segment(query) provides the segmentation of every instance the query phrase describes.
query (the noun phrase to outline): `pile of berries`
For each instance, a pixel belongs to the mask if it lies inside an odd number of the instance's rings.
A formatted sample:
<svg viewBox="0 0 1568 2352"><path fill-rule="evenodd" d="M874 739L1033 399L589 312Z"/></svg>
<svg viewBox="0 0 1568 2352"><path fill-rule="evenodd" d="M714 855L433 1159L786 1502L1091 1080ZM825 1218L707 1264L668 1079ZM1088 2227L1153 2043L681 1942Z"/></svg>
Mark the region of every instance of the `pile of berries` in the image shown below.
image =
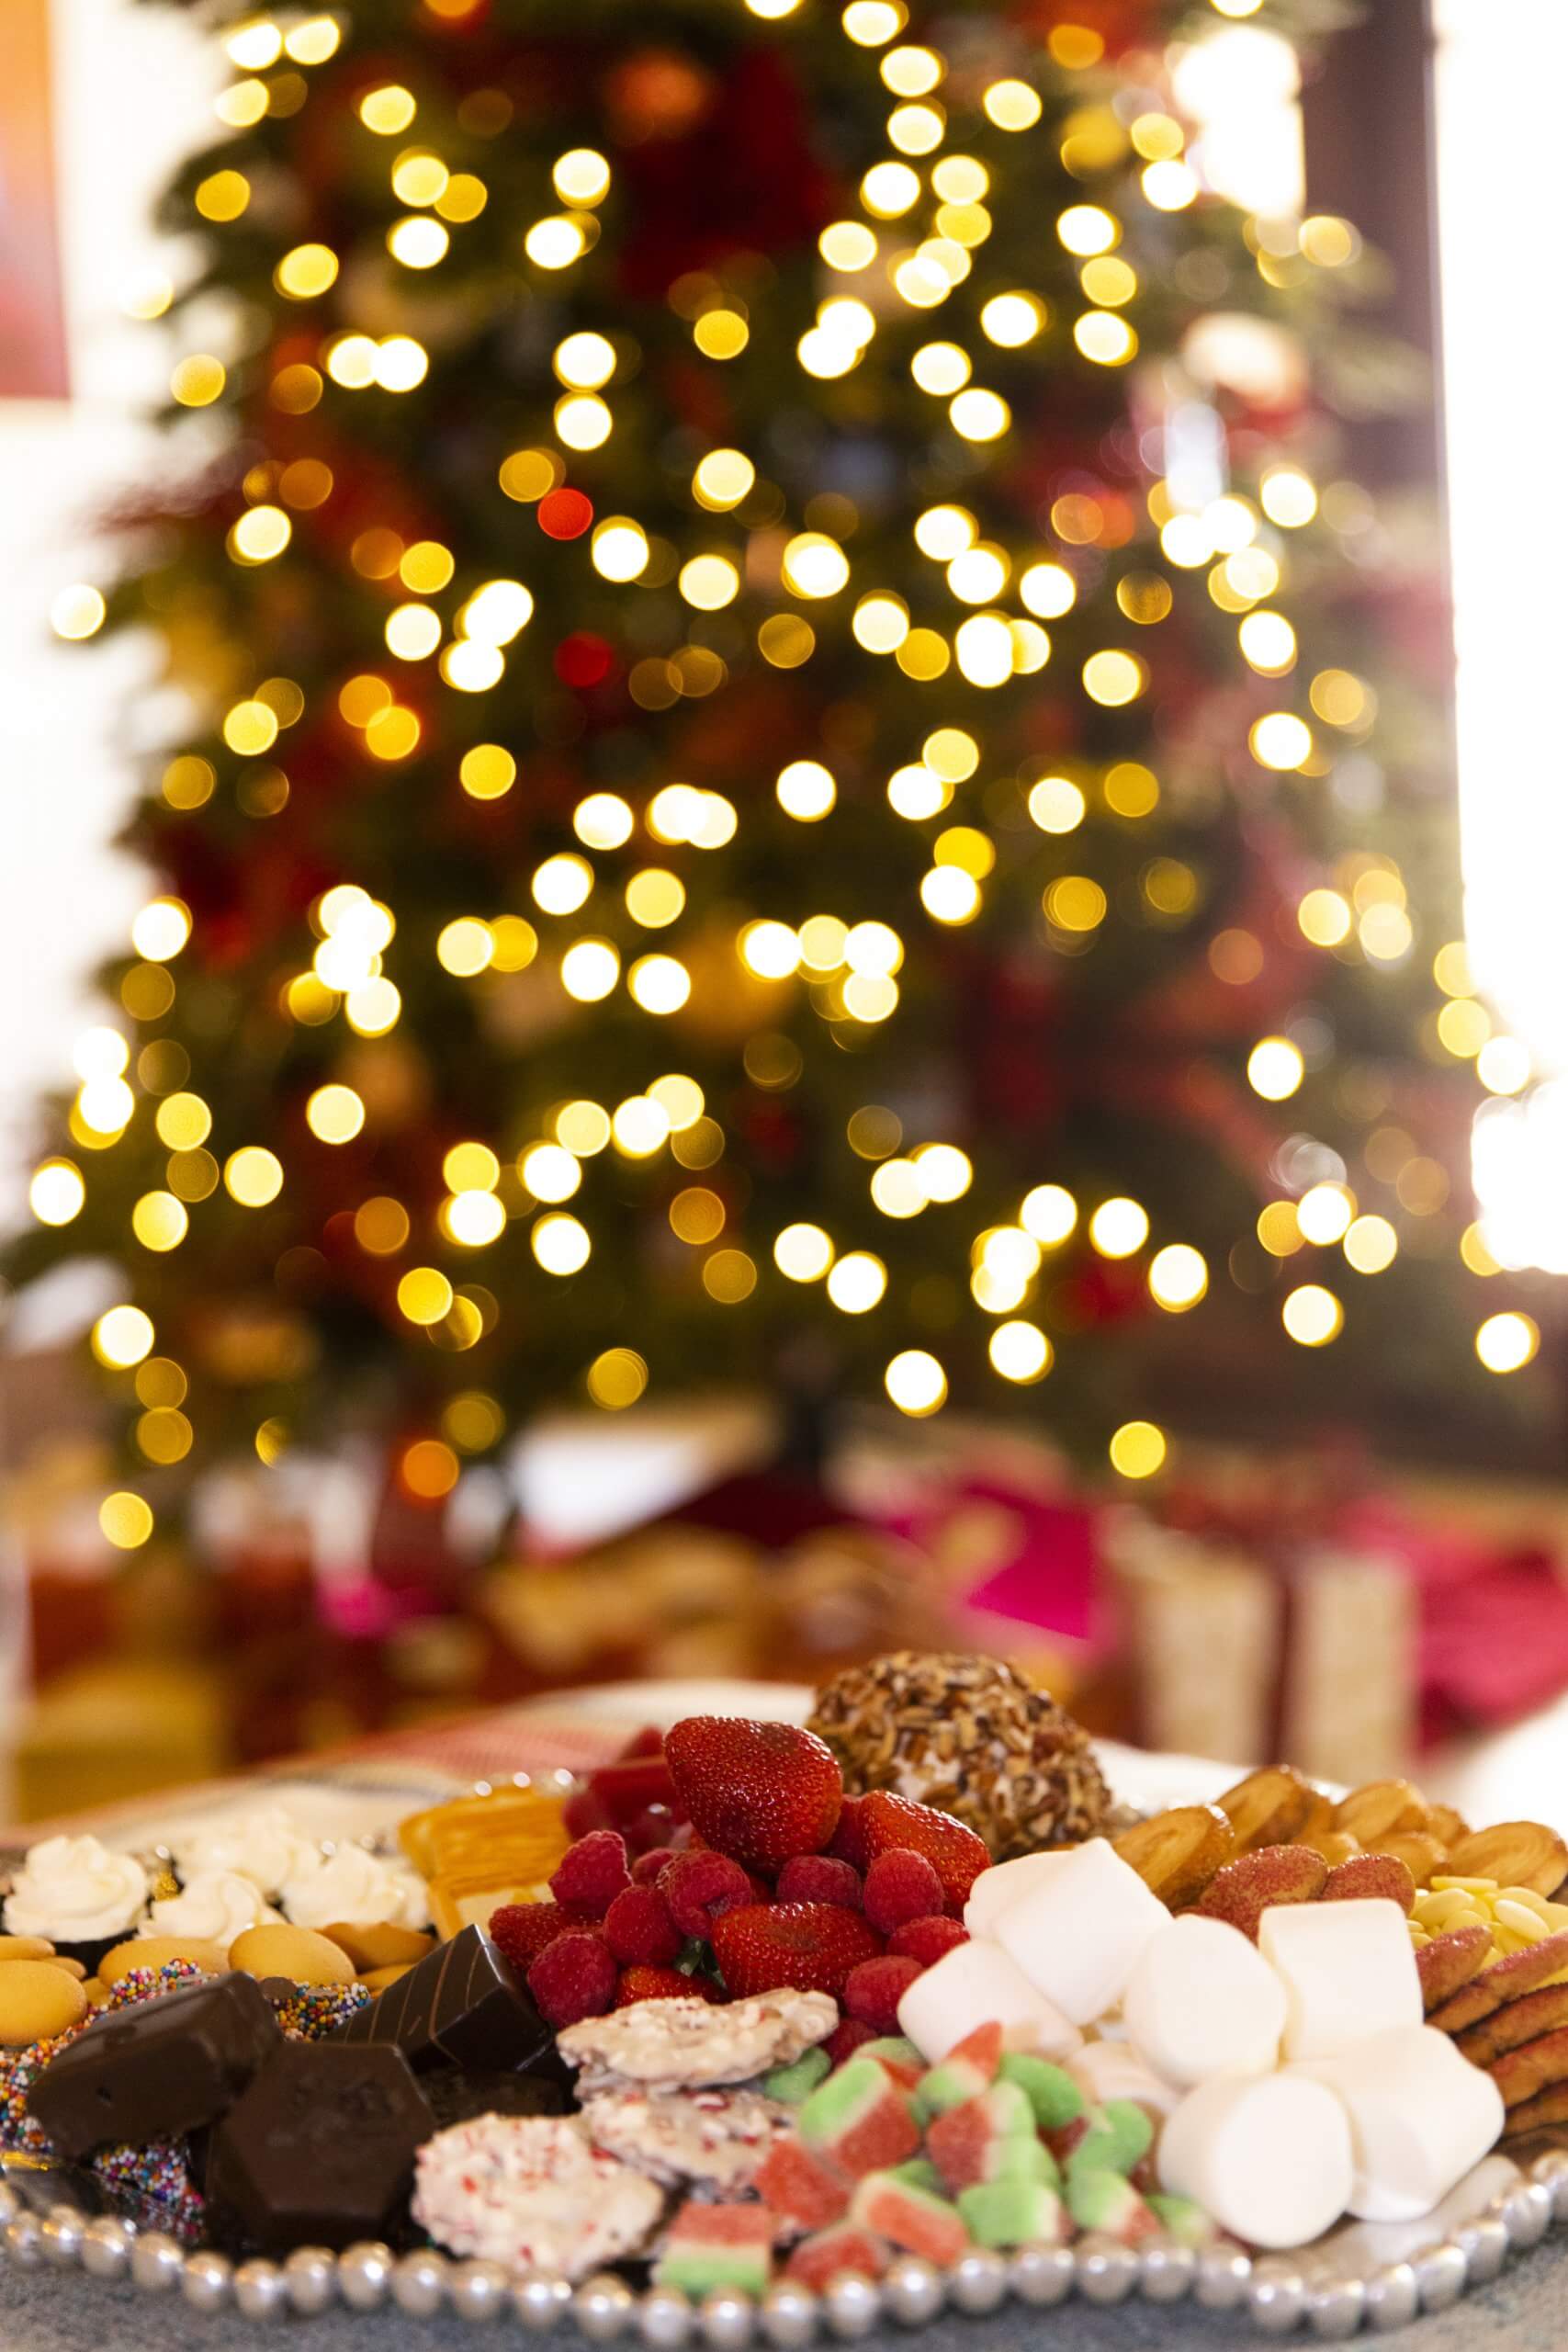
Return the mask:
<svg viewBox="0 0 1568 2352"><path fill-rule="evenodd" d="M557 2029L637 2001L682 1995L725 2001L787 1986L833 1994L845 2013L828 2051L837 2063L863 2041L896 2031L897 2003L908 1984L966 1937L961 1917L974 1880L990 1860L982 1839L949 1815L884 1792L846 1799L836 1758L815 1735L786 1724L694 1716L671 1727L660 1758L645 1749L633 1760L649 1786L655 1766L668 1774L669 1796L650 1801L669 1826L665 1843L638 1847L649 1806L623 1826L591 1819L550 1881L551 1902L502 1906L490 1921L495 1941L525 1978L543 2016Z"/></svg>

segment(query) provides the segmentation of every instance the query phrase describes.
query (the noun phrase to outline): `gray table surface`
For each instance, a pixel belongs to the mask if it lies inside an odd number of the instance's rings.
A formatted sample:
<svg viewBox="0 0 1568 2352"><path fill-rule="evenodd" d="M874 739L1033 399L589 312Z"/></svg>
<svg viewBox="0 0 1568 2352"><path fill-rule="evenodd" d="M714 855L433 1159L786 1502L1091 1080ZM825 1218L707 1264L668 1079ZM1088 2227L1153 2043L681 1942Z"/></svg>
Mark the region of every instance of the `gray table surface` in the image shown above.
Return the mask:
<svg viewBox="0 0 1568 2352"><path fill-rule="evenodd" d="M272 2331L234 2315L197 2316L178 2298L153 2298L130 2287L42 2269L19 2269L0 2267L0 2346L6 2352L170 2352L170 2346L206 2347L217 2352L257 2352ZM1250 2352L1282 2340L1256 2331L1240 2314L1211 2312L1188 2303L1160 2309L1134 2301L1106 2310L1077 2300L1049 2311L1010 2305L988 2319L947 2318L919 2333L929 2352L1022 2352L1023 2346L1052 2342L1070 2352ZM1499 2278L1445 2312L1423 2319L1395 2338L1415 2352L1468 2352L1483 2344L1504 2352L1553 2352L1568 2336L1568 2244L1549 2244L1511 2260ZM539 2339L502 2322L503 2336L452 2318L418 2322L390 2312L374 2317L348 2313L277 2324L302 2352L452 2352L487 2343L582 2345L573 2332ZM910 2332L883 2329L866 2341L875 2352L916 2341ZM1284 2341L1310 2346L1316 2340L1304 2328Z"/></svg>

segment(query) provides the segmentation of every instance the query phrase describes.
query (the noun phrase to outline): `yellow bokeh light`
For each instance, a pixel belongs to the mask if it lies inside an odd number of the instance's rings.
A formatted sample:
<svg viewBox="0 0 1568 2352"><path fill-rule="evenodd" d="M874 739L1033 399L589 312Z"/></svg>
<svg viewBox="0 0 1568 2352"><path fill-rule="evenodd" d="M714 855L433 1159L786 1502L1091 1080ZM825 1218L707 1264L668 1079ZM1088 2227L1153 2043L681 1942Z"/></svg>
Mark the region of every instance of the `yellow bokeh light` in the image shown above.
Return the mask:
<svg viewBox="0 0 1568 2352"><path fill-rule="evenodd" d="M1267 469L1260 482L1258 495L1263 510L1271 521L1283 527L1293 528L1307 525L1317 512L1317 492L1310 478L1297 467L1282 464Z"/></svg>
<svg viewBox="0 0 1568 2352"><path fill-rule="evenodd" d="M1343 1328L1343 1309L1337 1296L1320 1284L1303 1284L1290 1292L1281 1306L1281 1319L1286 1332L1297 1343L1310 1348L1332 1343Z"/></svg>
<svg viewBox="0 0 1568 2352"><path fill-rule="evenodd" d="M1123 706L1137 698L1147 684L1146 667L1137 656L1119 649L1109 649L1094 653L1084 662L1082 674L1085 688L1092 700L1111 708Z"/></svg>
<svg viewBox="0 0 1568 2352"><path fill-rule="evenodd" d="M782 570L784 584L796 595L811 599L825 599L841 591L850 577L850 563L837 541L824 533L810 531L796 535L787 542L783 551Z"/></svg>
<svg viewBox="0 0 1568 2352"><path fill-rule="evenodd" d="M306 1104L306 1119L310 1131L324 1143L339 1147L352 1140L363 1128L366 1114L364 1102L353 1088L338 1083L330 1083L313 1091Z"/></svg>
<svg viewBox="0 0 1568 2352"><path fill-rule="evenodd" d="M581 451L598 448L609 438L613 426L612 412L597 393L570 393L558 401L552 414L558 436L567 447Z"/></svg>
<svg viewBox="0 0 1568 2352"><path fill-rule="evenodd" d="M1398 1248L1397 1235L1392 1224L1382 1216L1370 1215L1355 1217L1343 1237L1343 1249L1347 1261L1356 1272L1370 1275L1385 1270L1396 1258Z"/></svg>
<svg viewBox="0 0 1568 2352"><path fill-rule="evenodd" d="M553 271L566 268L581 257L587 246L587 239L580 223L566 216L551 216L540 220L530 226L524 238L524 249L528 259L537 267Z"/></svg>
<svg viewBox="0 0 1568 2352"><path fill-rule="evenodd" d="M684 886L676 876L663 868L645 868L629 877L625 889L625 901L631 919L645 928L662 928L676 921L683 910L686 897Z"/></svg>
<svg viewBox="0 0 1568 2352"><path fill-rule="evenodd" d="M1105 919L1109 904L1104 888L1090 876L1068 876L1059 877L1048 886L1043 902L1047 921L1057 929L1077 935L1095 930Z"/></svg>
<svg viewBox="0 0 1568 2352"><path fill-rule="evenodd" d="M408 1320L422 1327L431 1327L438 1323L450 1311L454 1297L453 1286L447 1276L438 1269L423 1266L409 1270L400 1280L397 1292L399 1308Z"/></svg>
<svg viewBox="0 0 1568 2352"><path fill-rule="evenodd" d="M285 1180L282 1164L273 1151L259 1146L246 1146L231 1153L224 1167L223 1181L231 1196L243 1205L255 1207L265 1205L279 1195Z"/></svg>
<svg viewBox="0 0 1568 2352"><path fill-rule="evenodd" d="M1081 314L1073 325L1074 343L1084 356L1098 365L1113 367L1124 365L1135 356L1139 346L1137 334L1127 320L1115 311L1093 310Z"/></svg>
<svg viewBox="0 0 1568 2352"><path fill-rule="evenodd" d="M700 611L717 611L732 602L740 591L740 576L738 568L728 558L715 553L694 557L682 566L678 580L679 592L687 602Z"/></svg>
<svg viewBox="0 0 1568 2352"><path fill-rule="evenodd" d="M909 1349L897 1353L886 1366L884 1377L887 1394L898 1409L911 1418L924 1418L936 1412L947 1399L948 1386L945 1372L938 1359L924 1350Z"/></svg>
<svg viewBox="0 0 1568 2352"><path fill-rule="evenodd" d="M964 440L982 444L997 439L1008 430L1011 422L1010 410L1006 401L993 391L972 386L955 394L949 406L949 415L954 429Z"/></svg>
<svg viewBox="0 0 1568 2352"><path fill-rule="evenodd" d="M619 795L607 792L595 792L586 797L573 810L573 830L587 847L606 851L622 845L631 837L635 822L630 805Z"/></svg>
<svg viewBox="0 0 1568 2352"><path fill-rule="evenodd" d="M1167 1438L1157 1425L1139 1419L1123 1423L1110 1439L1108 1452L1111 1464L1120 1476L1131 1479L1143 1479L1156 1475L1165 1464L1168 1451Z"/></svg>
<svg viewBox="0 0 1568 2352"><path fill-rule="evenodd" d="M1290 1039L1274 1035L1259 1040L1251 1049L1247 1065L1247 1079L1255 1092L1267 1101L1283 1101L1295 1092L1303 1082L1306 1067L1299 1049Z"/></svg>
<svg viewBox="0 0 1568 2352"><path fill-rule="evenodd" d="M890 161L873 165L861 181L860 195L866 210L878 219L896 219L910 209L919 198L921 186L919 175L908 164Z"/></svg>
<svg viewBox="0 0 1568 2352"><path fill-rule="evenodd" d="M56 594L50 606L50 622L56 635L66 640L84 640L94 635L103 624L107 611L106 600L96 588L84 582L65 587Z"/></svg>
<svg viewBox="0 0 1568 2352"><path fill-rule="evenodd" d="M1183 1312L1197 1305L1206 1294L1209 1279L1207 1263L1200 1251L1187 1244L1173 1244L1160 1249L1150 1262L1147 1278L1150 1293L1157 1305L1170 1312Z"/></svg>
<svg viewBox="0 0 1568 2352"><path fill-rule="evenodd" d="M1337 945L1348 937L1352 925L1352 913L1348 903L1338 891L1321 887L1307 892L1301 900L1297 912L1298 924L1304 937L1315 944L1325 947Z"/></svg>
<svg viewBox="0 0 1568 2352"><path fill-rule="evenodd" d="M604 1351L589 1367L585 1381L591 1399L604 1410L622 1411L636 1404L645 1392L649 1382L649 1368L644 1357L629 1348L618 1347Z"/></svg>
<svg viewBox="0 0 1568 2352"><path fill-rule="evenodd" d="M1073 1194L1059 1185L1049 1183L1033 1188L1026 1196L1020 1209L1020 1223L1027 1233L1043 1247L1057 1247L1075 1231L1079 1213Z"/></svg>
<svg viewBox="0 0 1568 2352"><path fill-rule="evenodd" d="M176 1091L161 1102L154 1115L154 1125L160 1140L173 1150L189 1150L204 1143L212 1129L212 1115L208 1104L198 1096L189 1091Z"/></svg>
<svg viewBox="0 0 1568 2352"><path fill-rule="evenodd" d="M406 603L398 606L388 616L383 631L388 648L396 658L408 661L422 660L434 653L441 643L443 628L440 618L432 607L419 603Z"/></svg>
<svg viewBox="0 0 1568 2352"><path fill-rule="evenodd" d="M693 341L705 356L723 362L736 357L749 345L750 329L747 320L733 309L718 308L707 311L697 320L693 328Z"/></svg>
<svg viewBox="0 0 1568 2352"><path fill-rule="evenodd" d="M1520 1312L1505 1312L1492 1316L1481 1324L1474 1340L1478 1359L1487 1370L1501 1375L1524 1368L1536 1354L1540 1342L1540 1329L1531 1317Z"/></svg>
<svg viewBox="0 0 1568 2352"><path fill-rule="evenodd" d="M457 1485L461 1468L452 1449L441 1440L423 1439L411 1443L403 1452L399 1462L399 1476L407 1493L420 1500L435 1501L449 1494Z"/></svg>
<svg viewBox="0 0 1568 2352"><path fill-rule="evenodd" d="M1052 1367L1053 1351L1050 1340L1036 1324L1022 1319L999 1322L990 1334L987 1350L991 1365L1000 1376L1019 1385L1030 1385L1043 1377Z"/></svg>
<svg viewBox="0 0 1568 2352"><path fill-rule="evenodd" d="M1041 779L1031 787L1027 804L1031 819L1045 833L1056 835L1069 833L1083 820L1087 808L1086 798L1080 788L1068 778L1053 775Z"/></svg>
<svg viewBox="0 0 1568 2352"><path fill-rule="evenodd" d="M887 1271L882 1261L870 1251L852 1251L837 1260L828 1273L826 1287L829 1301L842 1312L855 1316L874 1310L886 1293Z"/></svg>
<svg viewBox="0 0 1568 2352"><path fill-rule="evenodd" d="M278 262L274 272L274 285L288 299L301 300L315 299L329 290L339 275L339 257L325 244L311 242L290 249ZM440 232L445 242L445 231Z"/></svg>
<svg viewBox="0 0 1568 2352"><path fill-rule="evenodd" d="M406 129L414 119L416 103L411 92L400 85L385 85L369 92L359 101L359 117L367 128L378 135L391 136Z"/></svg>
<svg viewBox="0 0 1568 2352"><path fill-rule="evenodd" d="M797 971L800 961L800 944L795 930L780 922L769 920L750 923L742 931L738 943L740 955L749 968L761 978L775 980L786 978Z"/></svg>
<svg viewBox="0 0 1568 2352"><path fill-rule="evenodd" d="M412 1224L400 1203L389 1196L378 1195L364 1202L355 1215L355 1235L359 1246L370 1254L381 1256L394 1255L403 1248L409 1238Z"/></svg>
<svg viewBox="0 0 1568 2352"><path fill-rule="evenodd" d="M710 511L728 511L741 503L749 494L756 481L755 468L743 452L728 447L711 450L697 465L693 479L693 491L697 502Z"/></svg>
<svg viewBox="0 0 1568 2352"><path fill-rule="evenodd" d="M1310 728L1297 715L1275 711L1259 718L1251 728L1248 740L1254 758L1264 767L1281 774L1300 769L1312 756L1314 742Z"/></svg>
<svg viewBox="0 0 1568 2352"><path fill-rule="evenodd" d="M579 1002L598 1002L608 997L618 982L621 968L619 954L612 943L601 938L584 938L572 943L561 958L560 980L568 994Z"/></svg>
<svg viewBox="0 0 1568 2352"><path fill-rule="evenodd" d="M617 1105L611 1121L611 1136L616 1148L627 1158L647 1158L667 1142L672 1128L668 1112L660 1102L648 1095L629 1097Z"/></svg>
<svg viewBox="0 0 1568 2352"><path fill-rule="evenodd" d="M54 1159L44 1161L34 1173L29 1187L29 1206L39 1222L55 1227L68 1224L79 1214L85 1201L85 1183L78 1169L69 1159Z"/></svg>
<svg viewBox="0 0 1568 2352"><path fill-rule="evenodd" d="M98 1509L98 1522L105 1538L118 1549L135 1549L146 1543L152 1532L154 1523L153 1513L144 1498L129 1490L120 1490L107 1496Z"/></svg>
<svg viewBox="0 0 1568 2352"><path fill-rule="evenodd" d="M1268 609L1256 609L1242 618L1237 630L1241 650L1249 665L1261 674L1272 676L1283 674L1294 665L1297 653L1296 631L1283 615Z"/></svg>
<svg viewBox="0 0 1568 2352"><path fill-rule="evenodd" d="M592 560L601 576L616 582L626 582L639 577L648 566L651 549L646 534L637 522L623 516L611 516L595 526L591 544Z"/></svg>
<svg viewBox="0 0 1568 2352"><path fill-rule="evenodd" d="M457 1192L445 1204L441 1219L442 1227L450 1240L463 1247L479 1249L493 1243L505 1229L507 1219L504 1205L492 1191L478 1189Z"/></svg>
<svg viewBox="0 0 1568 2352"><path fill-rule="evenodd" d="M138 954L149 962L164 962L178 955L190 936L191 911L180 899L162 898L152 901L139 912L131 926L131 941Z"/></svg>
<svg viewBox="0 0 1568 2352"><path fill-rule="evenodd" d="M490 926L476 917L458 918L444 926L436 940L436 956L443 968L458 978L472 978L488 967L494 955L494 939Z"/></svg>
<svg viewBox="0 0 1568 2352"><path fill-rule="evenodd" d="M919 896L926 910L934 921L950 926L969 922L980 911L981 893L977 881L956 865L938 865L926 873L919 882Z"/></svg>
<svg viewBox="0 0 1568 2352"><path fill-rule="evenodd" d="M789 1225L778 1234L773 1246L774 1263L788 1280L803 1283L821 1279L832 1266L835 1251L829 1235L819 1227L805 1222Z"/></svg>
<svg viewBox="0 0 1568 2352"><path fill-rule="evenodd" d="M165 1252L178 1246L188 1231L188 1213L177 1196L166 1191L152 1191L140 1197L133 1207L131 1217L132 1231L137 1240L152 1251Z"/></svg>
<svg viewBox="0 0 1568 2352"><path fill-rule="evenodd" d="M1127 1196L1114 1196L1100 1204L1090 1216L1088 1231L1090 1243L1099 1253L1112 1260L1126 1259L1142 1248L1149 1233L1149 1218L1140 1204Z"/></svg>
<svg viewBox="0 0 1568 2352"><path fill-rule="evenodd" d="M1357 1208L1354 1195L1343 1185L1330 1181L1312 1185L1296 1204L1296 1222L1305 1242L1323 1247L1338 1241L1348 1234Z"/></svg>
<svg viewBox="0 0 1568 2352"><path fill-rule="evenodd" d="M666 955L648 955L635 961L627 975L628 992L644 1012L665 1017L678 1011L689 1000L692 985L690 974L678 958Z"/></svg>
<svg viewBox="0 0 1568 2352"><path fill-rule="evenodd" d="M1171 158L1150 163L1140 176L1143 191L1149 203L1158 210L1168 212L1178 211L1191 204L1199 194L1201 184L1190 166L1179 159Z"/></svg>
<svg viewBox="0 0 1568 2352"><path fill-rule="evenodd" d="M530 1243L536 1261L547 1272L562 1277L575 1273L588 1261L592 1245L587 1229L576 1217L565 1212L553 1212L536 1220L530 1231Z"/></svg>
<svg viewBox="0 0 1568 2352"><path fill-rule="evenodd" d="M832 773L818 762L797 759L781 771L775 782L775 795L784 811L800 822L816 822L828 815L835 804L838 790Z"/></svg>
<svg viewBox="0 0 1568 2352"><path fill-rule="evenodd" d="M482 743L471 747L463 756L459 768L459 777L464 790L476 799L488 800L502 797L512 788L518 772L516 761L511 752L500 745Z"/></svg>
<svg viewBox="0 0 1568 2352"><path fill-rule="evenodd" d="M155 1335L152 1320L143 1310L130 1305L119 1305L103 1313L93 1327L90 1344L99 1363L111 1369L125 1369L140 1363L151 1351Z"/></svg>
<svg viewBox="0 0 1568 2352"><path fill-rule="evenodd" d="M580 390L597 390L613 379L617 365L615 347L606 336L594 332L581 331L567 335L554 351L552 363L557 376L564 384Z"/></svg>
<svg viewBox="0 0 1568 2352"><path fill-rule="evenodd" d="M181 405L195 408L209 405L222 394L227 379L227 372L221 362L210 354L193 354L182 359L172 371L170 384L172 397Z"/></svg>
<svg viewBox="0 0 1568 2352"><path fill-rule="evenodd" d="M1043 562L1026 569L1019 582L1019 596L1028 611L1042 618L1058 618L1070 610L1076 601L1077 590L1073 575L1061 565L1052 562Z"/></svg>
<svg viewBox="0 0 1568 2352"><path fill-rule="evenodd" d="M552 179L557 194L563 202L575 206L594 206L606 195L611 184L611 168L604 155L591 148L578 148L567 152L558 158L553 169Z"/></svg>
<svg viewBox="0 0 1568 2352"><path fill-rule="evenodd" d="M586 860L571 853L559 853L548 858L534 872L530 886L532 896L544 912L562 917L579 910L591 895L593 885L593 869Z"/></svg>

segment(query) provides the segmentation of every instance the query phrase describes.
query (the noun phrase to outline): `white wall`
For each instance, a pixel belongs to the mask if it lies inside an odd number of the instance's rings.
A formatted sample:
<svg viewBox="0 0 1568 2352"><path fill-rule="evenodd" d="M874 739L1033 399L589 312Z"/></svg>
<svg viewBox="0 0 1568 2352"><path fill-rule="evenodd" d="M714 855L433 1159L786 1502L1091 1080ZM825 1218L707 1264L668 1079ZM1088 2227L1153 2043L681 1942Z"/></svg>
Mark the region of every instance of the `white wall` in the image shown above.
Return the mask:
<svg viewBox="0 0 1568 2352"><path fill-rule="evenodd" d="M0 402L0 1228L15 1223L25 1194L38 1090L68 1077L71 1043L89 1003L84 979L97 957L120 940L141 893L136 867L107 846L131 789L123 706L127 686L147 673L147 649L128 644L60 645L48 629L48 607L60 586L102 576L105 557L93 547L92 524L117 492L156 462L137 410L160 393L169 365L163 331L129 322L118 309L129 287L161 258L148 218L153 196L177 155L214 128L208 102L216 74L209 50L183 17L128 0L53 0L57 166L74 397L69 403Z"/></svg>

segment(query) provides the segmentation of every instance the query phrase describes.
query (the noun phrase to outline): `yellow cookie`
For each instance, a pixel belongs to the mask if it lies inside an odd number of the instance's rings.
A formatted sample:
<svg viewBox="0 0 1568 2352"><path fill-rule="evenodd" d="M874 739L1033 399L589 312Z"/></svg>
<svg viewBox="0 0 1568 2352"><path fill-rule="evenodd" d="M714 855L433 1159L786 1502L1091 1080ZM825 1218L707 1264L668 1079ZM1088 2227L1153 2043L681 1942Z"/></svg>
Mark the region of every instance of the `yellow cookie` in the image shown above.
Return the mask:
<svg viewBox="0 0 1568 2352"><path fill-rule="evenodd" d="M355 1981L355 1968L345 1951L327 1936L290 1925L261 1925L244 1930L230 1947L230 1966L260 1978L281 1977L309 1984L349 1984Z"/></svg>
<svg viewBox="0 0 1568 2352"><path fill-rule="evenodd" d="M390 1923L369 1925L334 1923L321 1931L344 1951L361 1973L413 1962L424 1956L434 1946L434 1936Z"/></svg>
<svg viewBox="0 0 1568 2352"><path fill-rule="evenodd" d="M360 1980L373 1994L378 1995L410 1972L412 1962L401 1962L365 1972Z"/></svg>
<svg viewBox="0 0 1568 2352"><path fill-rule="evenodd" d="M22 1936L0 1936L0 1963L23 1960L39 1960L49 1958L54 1951L54 1944L44 1939Z"/></svg>
<svg viewBox="0 0 1568 2352"><path fill-rule="evenodd" d="M80 1982L47 1961L17 1961L0 1970L0 2047L17 2048L59 2034L79 2022L86 2014L90 2004Z"/></svg>
<svg viewBox="0 0 1568 2352"><path fill-rule="evenodd" d="M172 1960L187 1961L209 1975L228 1973L229 1962L220 1945L205 1939L170 1935L150 1935L128 1939L113 1948L99 1963L98 1973L105 1984L114 1986L134 1969L157 1969Z"/></svg>

